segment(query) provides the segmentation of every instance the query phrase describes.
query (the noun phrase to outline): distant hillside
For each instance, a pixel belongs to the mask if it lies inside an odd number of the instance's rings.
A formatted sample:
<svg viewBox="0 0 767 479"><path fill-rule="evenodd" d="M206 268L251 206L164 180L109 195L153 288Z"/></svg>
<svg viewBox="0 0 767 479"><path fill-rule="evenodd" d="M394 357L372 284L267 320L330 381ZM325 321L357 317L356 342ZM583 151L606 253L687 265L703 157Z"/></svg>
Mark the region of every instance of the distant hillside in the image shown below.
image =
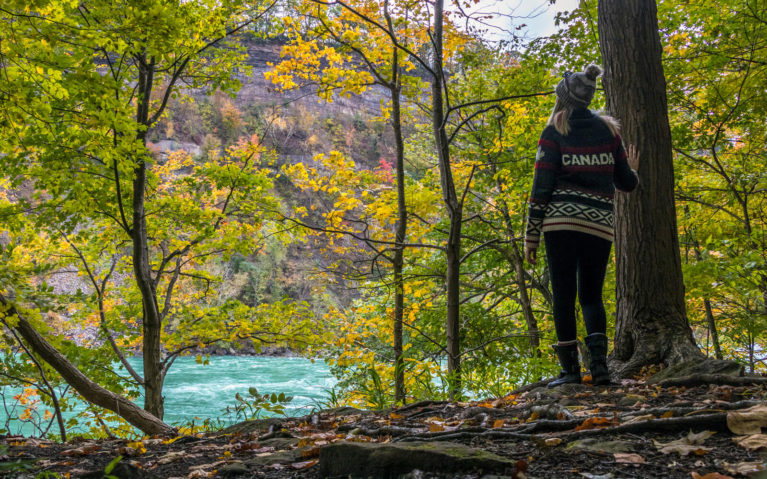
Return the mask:
<svg viewBox="0 0 767 479"><path fill-rule="evenodd" d="M168 113L149 134L150 145L162 155L169 151L182 149L202 159L214 149L221 149L243 137L257 133L264 144L278 154L276 166L301 162L313 167L315 154L339 150L356 161L361 167L376 168L383 159L393 158L393 142L389 137L387 124L374 120L380 111L380 95L370 91L363 97L336 98L332 103L319 101L312 87L307 87L287 92L278 92L264 76L270 64L280 62L281 42L248 42L248 64L253 68L250 75L240 77L242 87L233 98L220 93L208 96L201 91L192 92L195 102L174 102L169 105ZM287 248L275 242L266 246L261 254L255 257L237 258L232 262L230 276L233 286L240 288L239 298L251 304L272 301L285 296L311 302L321 309L329 302L345 304L355 295L342 286L331 289L329 298L323 297L310 273L328 264L328 260L315 255L315 244L294 244ZM285 203L291 207L308 204L308 197L293 188L289 182L281 182L278 189Z"/></svg>

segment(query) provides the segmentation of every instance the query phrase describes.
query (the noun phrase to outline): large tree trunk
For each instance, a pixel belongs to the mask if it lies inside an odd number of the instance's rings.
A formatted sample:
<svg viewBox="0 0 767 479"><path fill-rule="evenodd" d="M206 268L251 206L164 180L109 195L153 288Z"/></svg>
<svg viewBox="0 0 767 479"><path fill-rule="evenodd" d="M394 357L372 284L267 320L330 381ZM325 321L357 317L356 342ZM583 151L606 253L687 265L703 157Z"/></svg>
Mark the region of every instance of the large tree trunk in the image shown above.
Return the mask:
<svg viewBox="0 0 767 479"><path fill-rule="evenodd" d="M460 260L462 213L462 206L457 196L452 173L448 139L445 128L443 90L445 80L443 70L443 38L444 0L435 0L434 23L432 35L433 48L432 71L433 69L432 88L432 118L433 132L437 149L443 199L448 211L450 225L446 248L446 290L447 298L446 325L448 374L450 382L449 395L452 400L459 395L461 390L460 349L460 284Z"/></svg>
<svg viewBox="0 0 767 479"><path fill-rule="evenodd" d="M644 365L658 363L669 365L702 356L694 341L686 314L673 191L674 181L671 138L667 112L666 87L661 61L661 52L655 0L600 0L598 6L599 41L604 63L604 83L608 111L622 121L622 133L626 144L636 144L640 154L640 184L634 194L616 194L616 263L617 312L615 346L611 361L615 375L624 376L637 371Z"/></svg>
<svg viewBox="0 0 767 479"><path fill-rule="evenodd" d="M10 324L26 342L31 349L58 372L66 382L72 386L84 399L96 405L112 411L143 432L148 435L167 434L175 434L175 429L163 422L155 416L142 409L129 400L102 387L88 378L38 333L32 325L0 294L0 303L5 311L3 321Z"/></svg>

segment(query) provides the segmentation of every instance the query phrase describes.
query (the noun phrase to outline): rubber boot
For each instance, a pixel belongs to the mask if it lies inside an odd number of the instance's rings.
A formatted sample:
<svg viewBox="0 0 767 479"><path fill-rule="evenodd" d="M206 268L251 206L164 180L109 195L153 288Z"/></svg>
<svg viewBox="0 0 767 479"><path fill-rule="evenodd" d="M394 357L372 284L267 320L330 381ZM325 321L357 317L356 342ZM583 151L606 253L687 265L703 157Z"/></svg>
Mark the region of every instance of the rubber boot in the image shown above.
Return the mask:
<svg viewBox="0 0 767 479"><path fill-rule="evenodd" d="M548 387L555 387L564 384L577 384L581 382L579 358L577 344L565 345L566 346L554 345L552 347L556 352L562 367L562 370L558 378L548 383Z"/></svg>
<svg viewBox="0 0 767 479"><path fill-rule="evenodd" d="M585 343L589 350L590 356L590 367L593 385L605 385L610 384L610 377L607 365L607 359L608 339L606 335L602 333L593 333L585 337Z"/></svg>

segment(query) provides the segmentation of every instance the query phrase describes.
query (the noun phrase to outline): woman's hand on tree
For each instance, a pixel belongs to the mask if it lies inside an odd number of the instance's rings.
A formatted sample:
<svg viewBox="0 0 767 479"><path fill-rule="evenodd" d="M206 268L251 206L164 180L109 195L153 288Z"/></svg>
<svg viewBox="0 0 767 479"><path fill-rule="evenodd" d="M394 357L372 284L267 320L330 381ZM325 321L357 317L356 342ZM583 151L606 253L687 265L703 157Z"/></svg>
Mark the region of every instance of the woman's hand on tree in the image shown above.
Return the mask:
<svg viewBox="0 0 767 479"><path fill-rule="evenodd" d="M635 145L629 145L627 152L627 161L629 165L633 170L638 171L639 167L639 153L637 150Z"/></svg>

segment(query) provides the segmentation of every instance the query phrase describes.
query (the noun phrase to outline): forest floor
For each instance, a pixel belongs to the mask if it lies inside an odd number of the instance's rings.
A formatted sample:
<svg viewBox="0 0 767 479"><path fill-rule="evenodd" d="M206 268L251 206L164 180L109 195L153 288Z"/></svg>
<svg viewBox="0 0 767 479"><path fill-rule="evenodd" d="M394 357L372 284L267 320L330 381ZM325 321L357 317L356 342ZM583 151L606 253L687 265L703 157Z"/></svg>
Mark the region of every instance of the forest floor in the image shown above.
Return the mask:
<svg viewBox="0 0 767 479"><path fill-rule="evenodd" d="M9 437L0 438L0 477L21 478L66 477L111 478L192 478L207 477L290 478L345 477L467 478L576 478L580 479L657 478L714 479L767 476L767 392L764 380L754 385L702 384L700 377L652 385L640 380L626 380L618 385L594 387L587 384L562 386L558 388L528 387L500 399L465 403L425 401L386 411L361 411L350 407L322 411L300 418L275 418L244 422L221 432L169 438L151 438L133 442L122 440L81 441L62 444L33 438Z"/></svg>

